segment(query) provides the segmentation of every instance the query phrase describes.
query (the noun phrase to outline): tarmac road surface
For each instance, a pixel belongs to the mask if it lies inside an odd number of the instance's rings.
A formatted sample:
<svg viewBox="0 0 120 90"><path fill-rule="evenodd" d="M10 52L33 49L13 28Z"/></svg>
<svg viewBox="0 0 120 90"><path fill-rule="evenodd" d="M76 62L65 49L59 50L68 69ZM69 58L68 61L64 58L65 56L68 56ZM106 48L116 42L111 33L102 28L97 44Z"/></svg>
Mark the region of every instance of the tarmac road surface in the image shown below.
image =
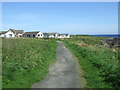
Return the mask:
<svg viewBox="0 0 120 90"><path fill-rule="evenodd" d="M80 84L79 73L77 72L75 60L73 59L75 59L72 54L65 46L63 42L59 41L58 40L58 45L56 53L57 54L57 58L55 59L57 59L55 63L49 67L49 72L44 79L39 82L38 82L33 85L32 84L32 88L83 88L83 86L84 85Z"/></svg>

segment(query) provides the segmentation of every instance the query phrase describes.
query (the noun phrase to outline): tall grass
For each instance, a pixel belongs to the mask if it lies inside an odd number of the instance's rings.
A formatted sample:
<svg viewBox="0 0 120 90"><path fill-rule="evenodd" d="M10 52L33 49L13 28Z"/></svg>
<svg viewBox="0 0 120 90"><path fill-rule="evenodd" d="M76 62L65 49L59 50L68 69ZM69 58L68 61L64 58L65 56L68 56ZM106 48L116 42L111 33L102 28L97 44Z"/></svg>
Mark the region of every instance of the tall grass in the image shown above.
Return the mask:
<svg viewBox="0 0 120 90"><path fill-rule="evenodd" d="M63 41L65 42L67 47L71 49L75 56L78 57L79 61L79 63L80 63L82 67L85 72L85 76L83 77L85 77L87 81L87 86L85 87L94 88L105 88L120 87L120 75L119 70L120 70L118 62L119 62L118 56L118 52L114 52L112 49L103 47L96 47L95 44L99 44L100 42L101 41L94 42L94 41L89 43L89 40L88 42L86 38L84 42L82 41L78 41L78 37L75 41L75 37L74 39L67 39ZM80 42L87 44L86 45L82 45L82 46L77 43ZM100 40L96 38L98 37L95 38L97 39L91 37L91 40ZM90 36L89 39L90 41Z"/></svg>
<svg viewBox="0 0 120 90"><path fill-rule="evenodd" d="M45 76L48 71L48 68L50 64L54 62L56 55L56 48L57 44L55 40L50 40L38 39L34 39L30 38L32 39L3 39L2 56L2 62L3 74L2 72L3 80L3 88L27 88L31 87L32 84L40 80Z"/></svg>

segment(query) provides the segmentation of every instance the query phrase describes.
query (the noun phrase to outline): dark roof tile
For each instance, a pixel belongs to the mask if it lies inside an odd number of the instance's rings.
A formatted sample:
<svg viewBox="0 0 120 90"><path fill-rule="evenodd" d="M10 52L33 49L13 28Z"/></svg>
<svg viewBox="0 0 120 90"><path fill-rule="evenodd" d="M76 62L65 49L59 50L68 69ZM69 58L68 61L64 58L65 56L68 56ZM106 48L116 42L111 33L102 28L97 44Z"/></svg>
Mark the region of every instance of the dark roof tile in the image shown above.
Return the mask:
<svg viewBox="0 0 120 90"><path fill-rule="evenodd" d="M26 32L22 35L35 35L40 32Z"/></svg>

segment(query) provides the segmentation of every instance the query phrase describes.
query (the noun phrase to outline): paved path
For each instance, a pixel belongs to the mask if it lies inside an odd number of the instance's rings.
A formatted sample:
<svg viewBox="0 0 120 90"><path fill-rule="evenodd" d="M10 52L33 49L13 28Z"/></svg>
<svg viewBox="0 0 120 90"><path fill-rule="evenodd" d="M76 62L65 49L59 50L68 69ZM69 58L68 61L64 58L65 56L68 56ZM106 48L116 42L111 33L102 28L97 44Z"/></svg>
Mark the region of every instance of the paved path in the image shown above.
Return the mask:
<svg viewBox="0 0 120 90"><path fill-rule="evenodd" d="M82 88L82 84L81 86L80 83L79 75L76 69L76 65L75 61L76 63L75 59L72 54L64 45L64 43L63 43L59 41L58 40L57 55L57 60L54 64L50 66L49 71L49 72L43 80L34 84L32 87L33 88Z"/></svg>

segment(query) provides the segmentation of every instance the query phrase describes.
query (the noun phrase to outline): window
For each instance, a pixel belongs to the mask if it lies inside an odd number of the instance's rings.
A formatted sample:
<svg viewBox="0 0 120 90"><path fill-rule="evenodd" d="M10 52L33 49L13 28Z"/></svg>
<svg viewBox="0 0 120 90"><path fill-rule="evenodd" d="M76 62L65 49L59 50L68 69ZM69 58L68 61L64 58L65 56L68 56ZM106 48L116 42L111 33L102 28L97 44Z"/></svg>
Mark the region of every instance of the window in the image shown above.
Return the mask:
<svg viewBox="0 0 120 90"><path fill-rule="evenodd" d="M35 37L35 35L32 36Z"/></svg>
<svg viewBox="0 0 120 90"><path fill-rule="evenodd" d="M39 33L38 36L40 36Z"/></svg>
<svg viewBox="0 0 120 90"><path fill-rule="evenodd" d="M12 34L9 34L9 37L12 37Z"/></svg>
<svg viewBox="0 0 120 90"><path fill-rule="evenodd" d="M42 34L41 35L42 37Z"/></svg>

